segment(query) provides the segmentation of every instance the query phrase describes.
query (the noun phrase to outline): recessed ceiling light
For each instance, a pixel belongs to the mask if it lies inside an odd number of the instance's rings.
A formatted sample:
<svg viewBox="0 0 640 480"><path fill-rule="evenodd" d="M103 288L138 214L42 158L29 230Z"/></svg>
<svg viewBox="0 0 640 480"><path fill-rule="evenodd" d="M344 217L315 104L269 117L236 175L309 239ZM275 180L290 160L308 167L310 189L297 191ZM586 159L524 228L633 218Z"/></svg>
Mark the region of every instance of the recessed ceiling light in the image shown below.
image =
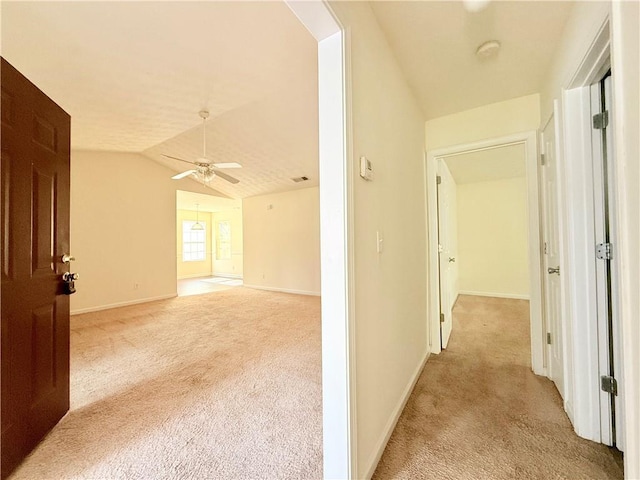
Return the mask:
<svg viewBox="0 0 640 480"><path fill-rule="evenodd" d="M484 58L489 57L495 55L501 47L501 43L496 40L491 40L486 42L485 42L478 47L476 51L476 56Z"/></svg>

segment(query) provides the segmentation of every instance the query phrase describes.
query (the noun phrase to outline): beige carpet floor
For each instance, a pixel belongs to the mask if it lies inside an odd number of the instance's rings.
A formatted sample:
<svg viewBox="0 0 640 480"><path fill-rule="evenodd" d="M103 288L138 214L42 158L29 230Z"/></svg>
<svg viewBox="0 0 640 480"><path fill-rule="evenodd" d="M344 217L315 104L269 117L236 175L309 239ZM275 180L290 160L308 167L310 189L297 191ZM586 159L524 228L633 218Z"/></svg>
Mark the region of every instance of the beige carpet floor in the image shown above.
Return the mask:
<svg viewBox="0 0 640 480"><path fill-rule="evenodd" d="M461 296L454 311L454 328L447 351L430 358L407 404L374 475L375 479L609 479L623 479L621 455L612 449L577 437L564 413L560 396L551 381L534 375L530 368L528 301Z"/></svg>
<svg viewBox="0 0 640 480"><path fill-rule="evenodd" d="M322 477L320 298L260 291L240 287L216 293L184 297L72 317L71 346L72 409L12 476L12 480L63 479L287 479L309 479Z"/></svg>

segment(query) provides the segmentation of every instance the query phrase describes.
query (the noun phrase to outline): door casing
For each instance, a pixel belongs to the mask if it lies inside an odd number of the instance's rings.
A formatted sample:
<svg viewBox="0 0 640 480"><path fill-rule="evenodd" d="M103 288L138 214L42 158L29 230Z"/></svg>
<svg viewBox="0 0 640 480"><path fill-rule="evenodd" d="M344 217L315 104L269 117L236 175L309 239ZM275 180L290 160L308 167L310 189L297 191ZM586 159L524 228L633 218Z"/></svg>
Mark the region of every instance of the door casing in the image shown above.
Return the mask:
<svg viewBox="0 0 640 480"><path fill-rule="evenodd" d="M426 164L427 205L429 298L428 321L431 332L431 338L440 338L440 309L438 283L438 231L436 190L428 186L436 186L437 164L438 159L447 156L499 147L504 145L523 144L525 148L525 156L527 187L529 246L528 244L530 287L531 358L532 370L539 375L546 375L545 331L542 313L542 299L540 233L538 175L538 151L536 130L517 134L427 151ZM437 354L441 352L439 342L431 342L431 352Z"/></svg>

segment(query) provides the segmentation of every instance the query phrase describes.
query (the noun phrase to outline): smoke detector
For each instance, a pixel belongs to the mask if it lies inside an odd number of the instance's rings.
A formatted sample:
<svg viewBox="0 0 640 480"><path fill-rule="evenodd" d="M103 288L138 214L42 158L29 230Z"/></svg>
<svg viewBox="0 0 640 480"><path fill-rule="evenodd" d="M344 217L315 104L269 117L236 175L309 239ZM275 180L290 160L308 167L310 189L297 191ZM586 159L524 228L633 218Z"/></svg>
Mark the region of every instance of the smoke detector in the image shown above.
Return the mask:
<svg viewBox="0 0 640 480"><path fill-rule="evenodd" d="M476 51L476 55L481 58L487 58L495 55L499 50L501 46L500 42L496 40L492 40L485 42L478 47Z"/></svg>

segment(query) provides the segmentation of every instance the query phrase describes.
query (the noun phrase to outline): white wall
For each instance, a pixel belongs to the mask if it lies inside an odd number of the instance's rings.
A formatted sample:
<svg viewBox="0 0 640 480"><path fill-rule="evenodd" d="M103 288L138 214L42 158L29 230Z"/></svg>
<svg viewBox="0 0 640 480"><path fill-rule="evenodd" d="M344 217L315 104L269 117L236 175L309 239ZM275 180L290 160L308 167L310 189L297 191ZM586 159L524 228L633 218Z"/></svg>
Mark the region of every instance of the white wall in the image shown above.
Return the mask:
<svg viewBox="0 0 640 480"><path fill-rule="evenodd" d="M207 193L212 191L188 179L177 181L171 180L172 171L138 154L80 151L71 151L71 220L70 231L71 253L77 258L72 267L80 276L76 283L77 293L71 296L71 312L75 313L176 295L176 189Z"/></svg>
<svg viewBox="0 0 640 480"><path fill-rule="evenodd" d="M243 200L244 275L244 285L249 287L316 295L320 295L320 235L319 212L319 187L314 187L281 193L252 197Z"/></svg>
<svg viewBox="0 0 640 480"><path fill-rule="evenodd" d="M565 27L562 38L557 47L553 61L542 88L540 98L540 108L542 125L546 124L553 111L553 99L561 99L561 89L567 87L573 76L578 70L583 59L598 31L605 21L609 13L611 3L607 1L592 1L588 2L575 2Z"/></svg>
<svg viewBox="0 0 640 480"><path fill-rule="evenodd" d="M458 235L459 279L460 293L512 298L529 298L528 224L527 215L527 183L525 177L520 177L483 182L461 184L457 186L458 202Z"/></svg>
<svg viewBox="0 0 640 480"><path fill-rule="evenodd" d="M468 110L458 113L430 120L425 123L426 150L432 150L494 138L502 137L517 133L538 130L540 122L540 98L538 94L533 94Z"/></svg>
<svg viewBox="0 0 640 480"><path fill-rule="evenodd" d="M640 258L638 245L640 245L640 198L638 186L640 182L640 145L638 141L640 129L640 74L640 7L638 2L615 2L612 8L612 70L613 74L616 134L615 143L619 189L617 193L617 201L619 206L618 219L620 245L618 249L621 268L621 308L623 347L625 358L625 369L623 379L627 394L625 398L626 430L625 478L640 478L640 390L640 294Z"/></svg>
<svg viewBox="0 0 640 480"><path fill-rule="evenodd" d="M369 5L365 2L332 2L332 7L348 32L347 105L351 107L353 191L355 261L353 282L355 290L355 381L357 441L357 478L362 478L372 473L416 377L420 371L428 351L427 311L425 198L424 185L424 119ZM357 176L357 160L363 154L373 163L375 179L369 183ZM384 248L380 255L376 250L376 231L384 237Z"/></svg>

